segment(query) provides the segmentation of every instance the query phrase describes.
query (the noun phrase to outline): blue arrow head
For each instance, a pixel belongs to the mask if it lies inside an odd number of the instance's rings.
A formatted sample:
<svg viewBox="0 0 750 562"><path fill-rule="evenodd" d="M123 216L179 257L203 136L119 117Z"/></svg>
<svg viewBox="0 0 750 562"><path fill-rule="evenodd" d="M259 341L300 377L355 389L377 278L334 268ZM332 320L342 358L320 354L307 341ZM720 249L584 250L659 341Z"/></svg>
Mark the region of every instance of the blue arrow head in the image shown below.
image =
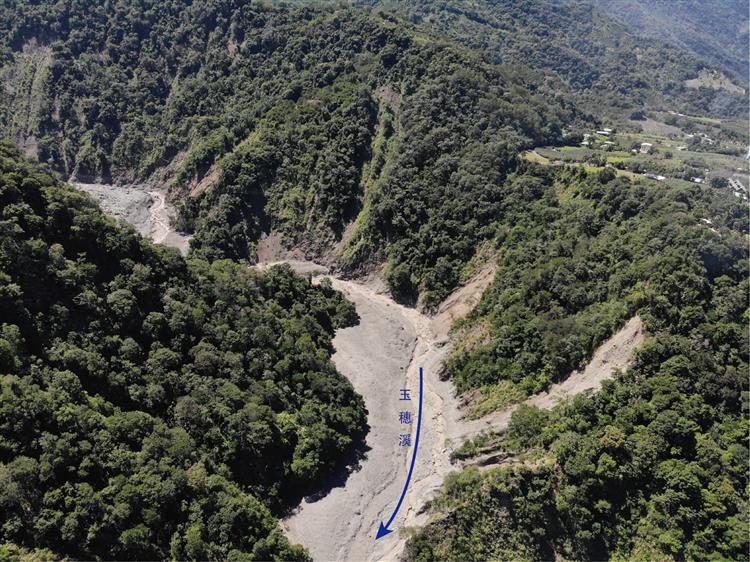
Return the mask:
<svg viewBox="0 0 750 562"><path fill-rule="evenodd" d="M389 529L381 522L378 530L376 536L376 540L384 536L393 532L393 531Z"/></svg>

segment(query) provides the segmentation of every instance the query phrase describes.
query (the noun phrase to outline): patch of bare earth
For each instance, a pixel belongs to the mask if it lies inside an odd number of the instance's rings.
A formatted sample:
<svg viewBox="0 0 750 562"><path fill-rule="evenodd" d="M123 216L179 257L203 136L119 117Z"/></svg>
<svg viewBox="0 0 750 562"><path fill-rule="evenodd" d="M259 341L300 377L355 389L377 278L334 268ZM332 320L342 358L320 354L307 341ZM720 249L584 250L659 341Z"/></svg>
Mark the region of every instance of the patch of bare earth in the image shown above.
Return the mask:
<svg viewBox="0 0 750 562"><path fill-rule="evenodd" d="M26 156L37 158L38 154L38 143L33 131L38 120L39 113L44 111L43 83L46 78L52 59L51 48L47 45L40 43L35 37L24 43L20 52L15 54L13 62L0 69L0 90L7 99L10 108L8 129L13 132L13 139L20 147Z"/></svg>
<svg viewBox="0 0 750 562"><path fill-rule="evenodd" d="M304 263L312 264L312 262L306 261L304 252L298 248L288 249L284 244L284 238L282 233L273 229L270 233L264 234L258 242L257 247L257 260L259 264L265 264L269 266L273 264L285 262L290 264L296 270L295 264L299 267Z"/></svg>
<svg viewBox="0 0 750 562"><path fill-rule="evenodd" d="M375 94L378 99L384 104L391 108L396 114L400 108L401 98L401 94L389 86L387 85L382 85L376 89Z"/></svg>
<svg viewBox="0 0 750 562"><path fill-rule="evenodd" d="M458 320L463 318L471 312L478 302L485 290L493 281L498 266L493 262L473 276L466 284L456 290L439 306L431 324L433 332L436 338L446 337L452 325Z"/></svg>
<svg viewBox="0 0 750 562"><path fill-rule="evenodd" d="M650 134L663 135L680 135L682 131L679 127L671 125L649 118L642 121L630 120L629 123L634 126L641 128L642 132Z"/></svg>
<svg viewBox="0 0 750 562"><path fill-rule="evenodd" d="M745 93L745 89L733 83L727 76L720 72L713 70L703 69L696 78L685 80L684 84L689 88L697 89L702 88L710 88L716 90L725 90L732 93L742 95Z"/></svg>
<svg viewBox="0 0 750 562"><path fill-rule="evenodd" d="M221 177L221 171L218 165L213 165L203 177L199 179L196 178L187 185L186 189L189 193L189 197L195 197L213 189L218 184Z"/></svg>
<svg viewBox="0 0 750 562"><path fill-rule="evenodd" d="M189 237L176 231L172 226L176 210L169 204L165 190L145 184L137 184L121 186L100 184L72 183L79 189L85 192L98 202L104 212L113 217L124 220L134 226L141 235L151 238L154 242L177 248L185 256L189 247Z"/></svg>
<svg viewBox="0 0 750 562"><path fill-rule="evenodd" d="M523 403L545 409L550 409L560 402L584 392L595 392L600 388L603 381L612 378L617 370L626 370L633 360L635 353L644 341L644 330L641 318L637 315L632 318L617 332L596 350L591 360L583 370L574 372L562 382L551 386L548 390L529 398ZM483 432L502 433L506 431L512 414L519 404L514 404L477 420L466 422L466 437L471 437Z"/></svg>

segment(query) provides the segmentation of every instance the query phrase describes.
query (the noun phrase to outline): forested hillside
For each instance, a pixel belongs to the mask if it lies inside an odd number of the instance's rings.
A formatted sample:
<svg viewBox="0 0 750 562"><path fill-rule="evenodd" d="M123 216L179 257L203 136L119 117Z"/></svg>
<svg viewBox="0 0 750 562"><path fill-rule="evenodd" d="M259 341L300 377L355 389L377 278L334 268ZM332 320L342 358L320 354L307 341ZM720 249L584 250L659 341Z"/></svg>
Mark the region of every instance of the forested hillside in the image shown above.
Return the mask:
<svg viewBox="0 0 750 562"><path fill-rule="evenodd" d="M638 37L591 4L542 0L360 1L347 5L275 5L235 0L13 0L0 5L0 137L8 137L43 164L31 164L7 141L0 149L0 558L35 549L77 559L305 559L305 551L285 540L275 519L303 495L316 490L364 436L367 415L362 400L330 362L334 330L357 322L354 307L324 282L316 286L280 266L263 275L249 267L268 238L352 276L379 272L395 298L431 311L489 260L497 261L495 279L472 312L455 326L444 370L477 416L544 390L587 362L596 347L636 313L643 319L648 337L633 366L593 397L581 397L550 412L521 407L505 436L482 436L466 450L492 443L510 456L506 467L456 474L432 506L432 519L407 543L410 560L748 558L748 230L745 192L696 183L631 180L612 168L533 164L518 155L538 145L579 145L580 132L615 114L658 109L717 116L747 115L747 95L721 69L675 43ZM139 238L132 229L105 217L90 199L55 178L54 173L76 180L165 185L180 208L178 227L193 234L189 259ZM693 147L704 144L690 128Z"/></svg>
<svg viewBox="0 0 750 562"><path fill-rule="evenodd" d="M304 494L314 490L364 434L366 414L362 400L330 362L333 329L356 322L354 307L324 283L316 288L286 267L275 267L266 275L227 261L183 260L176 251L143 241L130 226L108 219L88 197L59 181L43 169L26 162L10 144L0 143L0 468L0 545L49 549L55 555L83 559L305 559L302 548L288 545L273 516Z"/></svg>
<svg viewBox="0 0 750 562"><path fill-rule="evenodd" d="M737 54L727 61L708 49L686 48L682 45L695 43L696 32L684 22L685 33L665 31L675 27L672 6L679 3L678 10L700 28L699 38L715 37L712 43L742 44L740 60L747 59L747 14L728 23L726 5L717 11L723 16L708 18L713 24L710 31L703 20L698 24L695 10L681 2L643 2L624 0L593 2L541 0L359 0L360 4L400 15L483 53L487 60L495 63L512 64L544 70L559 77L574 90L577 101L598 113L614 113L629 108L658 107L690 113L724 115L744 115L747 111L747 97L735 91L707 87L691 88L684 82L696 78L706 69L716 68L723 75L730 68L732 79L747 87L747 73L737 73ZM629 19L638 19L638 12L651 24L632 28L647 31L648 35L638 36L613 19L613 14ZM641 10L629 10L631 4L636 4ZM723 37L736 32L732 38Z"/></svg>
<svg viewBox="0 0 750 562"><path fill-rule="evenodd" d="M455 328L471 335L445 365L461 392L483 387L485 396L494 394L496 384L509 399L537 393L579 367L602 341L635 312L658 302L658 317L665 326L685 325L684 314L697 315L691 322L700 323L710 304L704 300L711 279L727 274L736 282L742 281L746 254L741 235L748 232L744 206L729 194L708 187L674 188L616 177L610 168L589 176L580 168L557 170L533 165L509 177L501 200L502 216L495 241L499 268L494 281L470 316Z"/></svg>
<svg viewBox="0 0 750 562"><path fill-rule="evenodd" d="M748 28L750 16L748 4L742 0L598 0L597 4L612 17L623 22L642 36L664 39L690 50L700 57L720 65L732 71L738 80L747 83L749 70L748 51Z"/></svg>
<svg viewBox="0 0 750 562"><path fill-rule="evenodd" d="M526 406L515 412L501 449L519 456L509 466L480 473L471 468L451 479L433 507L433 521L409 541L409 560L568 559L601 560L712 559L748 560L748 429L747 416L748 366L748 264L746 207L729 194L699 186L689 189L634 184L607 171L589 175L579 169L557 171L533 166L507 183L507 225L498 230L499 271L476 309L458 330L463 346L447 364L447 372L462 390L481 388L479 407L491 408L539 391L577 367L616 326L636 312L643 318L649 336L633 367L592 398L580 397L550 413Z"/></svg>
<svg viewBox="0 0 750 562"><path fill-rule="evenodd" d="M387 277L396 295L413 302L420 293L428 306L436 304L454 286L474 248L490 234L496 195L519 150L538 144L559 142L563 125L576 117L554 83L530 72L488 66L479 56L384 16L369 15L360 9L269 8L236 0L216 2L147 2L136 9L125 2L22 2L0 11L0 37L4 46L4 70L11 95L4 100L0 132L12 135L54 168L78 178L128 180L167 176L179 197L192 194L183 211L181 225L196 232L192 247L205 258L254 259L260 233L283 232L286 245L302 247L309 256L321 257L335 249L335 259L350 271L390 262Z"/></svg>

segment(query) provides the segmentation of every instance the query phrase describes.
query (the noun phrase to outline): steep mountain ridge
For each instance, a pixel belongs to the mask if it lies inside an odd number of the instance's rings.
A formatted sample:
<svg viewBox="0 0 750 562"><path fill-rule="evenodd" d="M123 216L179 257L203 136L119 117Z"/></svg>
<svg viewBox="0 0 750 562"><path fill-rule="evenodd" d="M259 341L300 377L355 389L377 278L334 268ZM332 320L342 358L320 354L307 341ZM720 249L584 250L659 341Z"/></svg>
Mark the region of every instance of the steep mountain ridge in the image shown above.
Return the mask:
<svg viewBox="0 0 750 562"><path fill-rule="evenodd" d="M454 328L457 346L445 362L444 374L472 398L471 412L478 417L566 380L570 369L582 367L597 345L635 313L644 320L646 339L633 364L594 396L576 398L548 412L535 406L515 409L506 436L479 435L466 451L490 451L516 461L481 473L474 467L448 479L441 495L432 504L431 521L409 539L407 560L569 559L584 560L727 558L747 561L747 482L748 262L746 206L730 193L708 188L677 188L618 177L608 169L596 175L573 169L552 171L533 165L506 181L505 221L497 237L498 268L493 281L472 313Z"/></svg>
<svg viewBox="0 0 750 562"><path fill-rule="evenodd" d="M642 36L666 39L691 51L700 57L713 62L729 70L740 83L748 83L748 33L749 7L743 0L681 0L677 1L661 0L598 0L597 5L612 17L622 22Z"/></svg>

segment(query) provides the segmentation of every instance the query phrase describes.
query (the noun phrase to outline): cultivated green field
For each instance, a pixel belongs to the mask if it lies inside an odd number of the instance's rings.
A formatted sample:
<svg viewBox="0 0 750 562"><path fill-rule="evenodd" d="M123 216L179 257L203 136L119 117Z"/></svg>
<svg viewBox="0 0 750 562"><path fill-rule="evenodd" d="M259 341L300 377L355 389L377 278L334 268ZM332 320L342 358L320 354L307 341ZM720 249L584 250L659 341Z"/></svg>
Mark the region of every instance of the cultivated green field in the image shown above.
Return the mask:
<svg viewBox="0 0 750 562"><path fill-rule="evenodd" d="M590 172L612 166L619 175L633 178L638 177L675 185L690 183L712 183L717 186L725 186L730 178L743 186L746 197L748 186L748 162L745 157L747 149L740 131L742 119L723 120L699 116L690 116L659 112L639 121L628 119L607 126L611 131L610 135L599 134L595 131L583 132L581 144L557 147L539 147L523 156L528 160L547 165L571 165L582 166ZM741 197L744 191L733 188Z"/></svg>

